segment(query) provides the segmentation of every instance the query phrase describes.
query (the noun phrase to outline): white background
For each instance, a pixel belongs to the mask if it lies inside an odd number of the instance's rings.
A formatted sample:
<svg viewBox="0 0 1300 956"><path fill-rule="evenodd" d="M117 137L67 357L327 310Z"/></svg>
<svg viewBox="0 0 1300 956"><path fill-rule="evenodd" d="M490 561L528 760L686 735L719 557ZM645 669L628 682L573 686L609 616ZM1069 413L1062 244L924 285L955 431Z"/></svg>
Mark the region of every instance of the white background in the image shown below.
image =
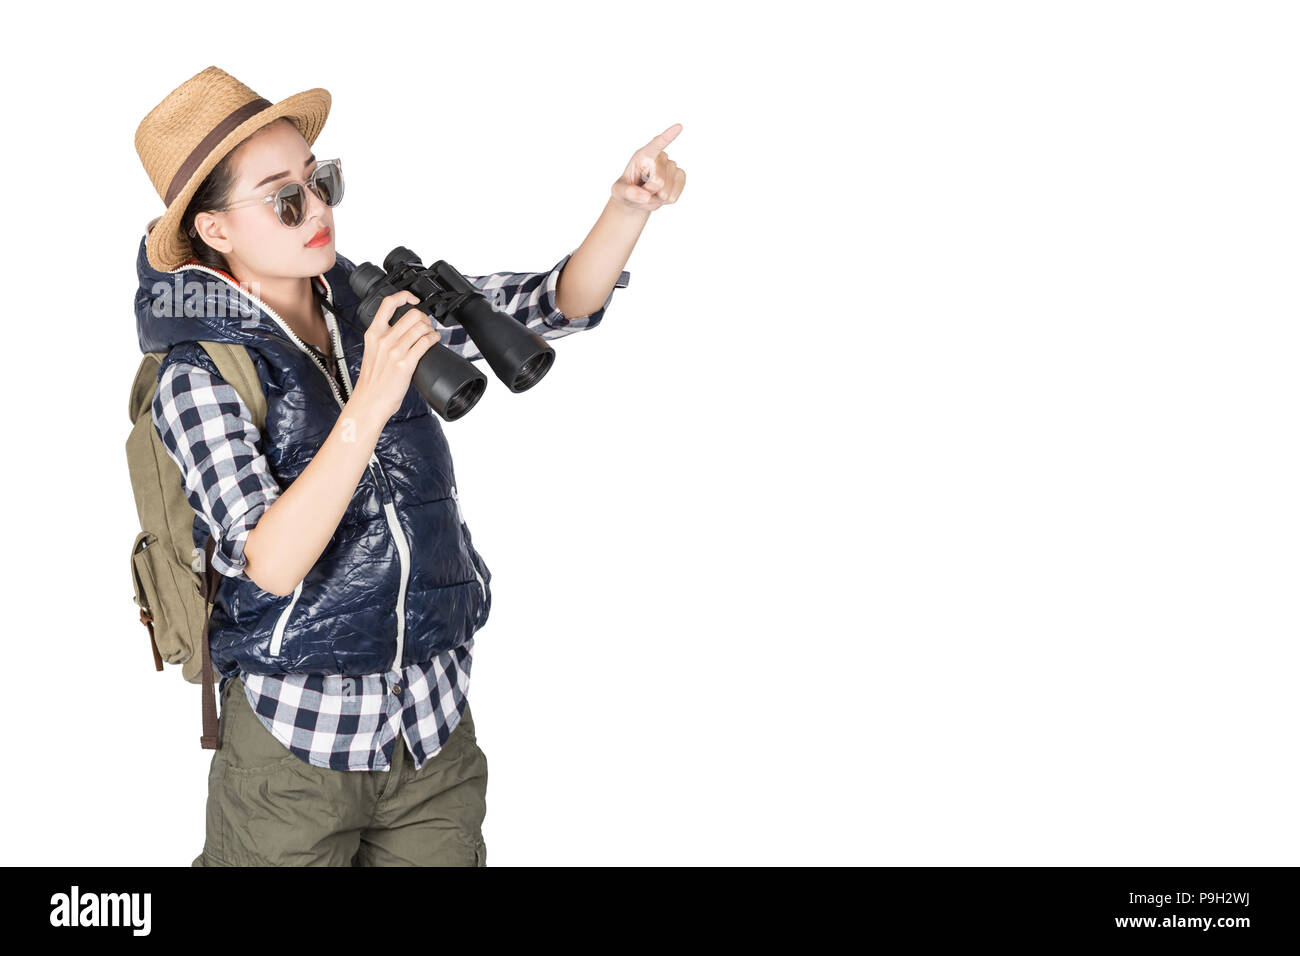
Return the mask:
<svg viewBox="0 0 1300 956"><path fill-rule="evenodd" d="M177 84L215 63L273 101L321 85L334 100L316 155L344 158L349 196L336 213L339 252L359 263L401 243L472 273L546 270L584 239L632 152L673 122L685 128L667 152L689 175L681 200L652 214L602 326L558 341L556 367L537 389L514 396L495 380L470 416L446 426L474 539L493 572L494 612L477 640L470 697L490 776L485 835L491 864L879 864L1294 865L1297 861L1297 374L1297 28L1286 4L1098 3L475 5L243 4L17 9L3 39L7 434L3 474L5 864L187 865L202 847L209 752L200 749L199 689L173 668L157 674L132 596L127 554L138 525L125 462L127 392L140 357L132 309L138 237L162 207L133 149L137 122Z"/></svg>

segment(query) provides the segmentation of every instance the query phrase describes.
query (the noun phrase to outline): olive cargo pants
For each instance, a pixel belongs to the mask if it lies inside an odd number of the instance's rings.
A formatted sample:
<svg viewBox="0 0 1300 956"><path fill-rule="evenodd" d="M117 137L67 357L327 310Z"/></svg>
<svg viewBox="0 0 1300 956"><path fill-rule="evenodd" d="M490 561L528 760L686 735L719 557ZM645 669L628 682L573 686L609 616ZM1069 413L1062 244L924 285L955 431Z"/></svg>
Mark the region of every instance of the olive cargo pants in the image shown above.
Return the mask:
<svg viewBox="0 0 1300 956"><path fill-rule="evenodd" d="M418 773L404 739L399 733L392 766L388 771L347 771L315 767L292 753L264 727L250 706L241 678L230 679L222 696L219 720L219 749L215 751L209 773L205 847L191 866L486 866L486 848L480 828L486 814L487 758L478 746L469 707L442 749Z"/></svg>

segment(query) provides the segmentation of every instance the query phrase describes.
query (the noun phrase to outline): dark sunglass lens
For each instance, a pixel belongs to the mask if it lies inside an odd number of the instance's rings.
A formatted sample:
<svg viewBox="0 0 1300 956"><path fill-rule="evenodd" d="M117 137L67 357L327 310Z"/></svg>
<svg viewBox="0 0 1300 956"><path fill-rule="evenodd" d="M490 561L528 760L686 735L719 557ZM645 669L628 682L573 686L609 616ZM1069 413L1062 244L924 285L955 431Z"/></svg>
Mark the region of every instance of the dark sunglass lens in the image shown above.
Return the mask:
<svg viewBox="0 0 1300 956"><path fill-rule="evenodd" d="M303 188L298 184L290 184L280 191L277 202L280 220L287 226L295 227L301 224L304 216L305 202L305 196Z"/></svg>
<svg viewBox="0 0 1300 956"><path fill-rule="evenodd" d="M332 207L338 204L342 197L343 191L343 184L341 170L336 166L331 164L319 168L313 179L315 190L325 204Z"/></svg>

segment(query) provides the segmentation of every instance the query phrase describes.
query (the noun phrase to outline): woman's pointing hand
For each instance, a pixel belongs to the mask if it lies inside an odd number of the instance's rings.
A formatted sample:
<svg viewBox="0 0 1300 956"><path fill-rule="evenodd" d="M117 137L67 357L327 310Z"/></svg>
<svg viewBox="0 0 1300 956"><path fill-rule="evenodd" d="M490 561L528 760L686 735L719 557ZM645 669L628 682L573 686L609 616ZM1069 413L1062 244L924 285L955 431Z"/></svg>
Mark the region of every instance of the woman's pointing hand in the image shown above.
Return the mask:
<svg viewBox="0 0 1300 956"><path fill-rule="evenodd" d="M622 175L611 187L611 195L623 205L648 212L676 201L684 188L686 173L668 158L664 150L683 129L679 122L657 135L634 153Z"/></svg>

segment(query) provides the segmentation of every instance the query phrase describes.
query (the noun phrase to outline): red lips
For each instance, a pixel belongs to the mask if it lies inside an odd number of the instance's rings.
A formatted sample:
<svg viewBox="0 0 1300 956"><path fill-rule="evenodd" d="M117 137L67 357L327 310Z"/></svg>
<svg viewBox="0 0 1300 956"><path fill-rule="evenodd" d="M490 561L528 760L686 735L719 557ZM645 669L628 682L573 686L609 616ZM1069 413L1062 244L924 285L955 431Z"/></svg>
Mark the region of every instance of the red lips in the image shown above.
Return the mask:
<svg viewBox="0 0 1300 956"><path fill-rule="evenodd" d="M326 227L321 229L306 245L309 247L317 247L325 245L330 240L331 234L330 229Z"/></svg>

